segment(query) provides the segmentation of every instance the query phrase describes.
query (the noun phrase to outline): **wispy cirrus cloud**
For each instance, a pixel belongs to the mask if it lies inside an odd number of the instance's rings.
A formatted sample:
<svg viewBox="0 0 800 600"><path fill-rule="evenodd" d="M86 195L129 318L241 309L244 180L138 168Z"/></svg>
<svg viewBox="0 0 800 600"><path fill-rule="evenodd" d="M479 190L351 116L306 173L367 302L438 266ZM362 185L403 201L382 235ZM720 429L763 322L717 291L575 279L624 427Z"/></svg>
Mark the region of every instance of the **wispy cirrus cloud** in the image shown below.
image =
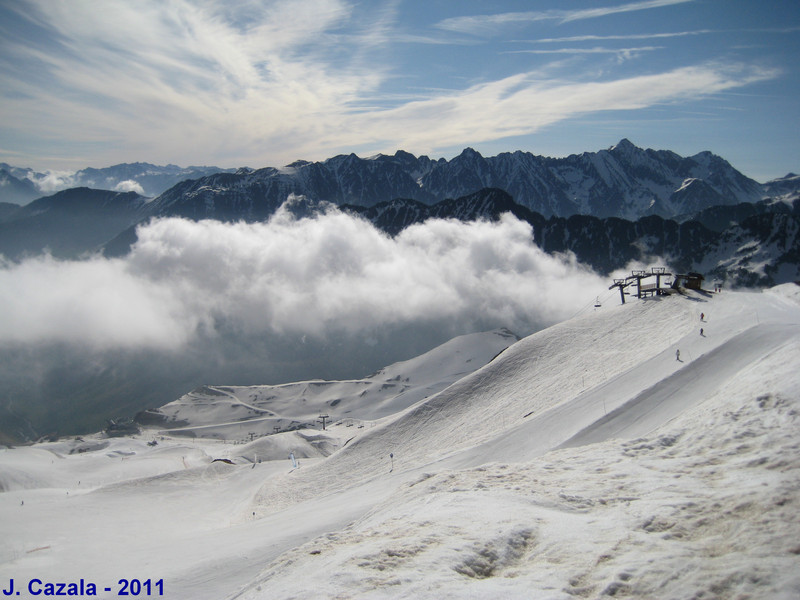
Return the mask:
<svg viewBox="0 0 800 600"><path fill-rule="evenodd" d="M557 10L514 12L456 17L443 20L436 25L441 29L461 33L483 36L495 34L509 26L542 21L555 21L563 23L574 21L597 18L617 14L645 10L689 2L695 0L648 0L618 5L588 9L570 10Z"/></svg>
<svg viewBox="0 0 800 600"><path fill-rule="evenodd" d="M663 49L663 47L657 46L630 47L628 48L612 48L596 46L589 48L579 48L571 47L551 49L528 49L509 51L507 53L524 54L614 54L624 58L629 58L632 56L647 52Z"/></svg>
<svg viewBox="0 0 800 600"><path fill-rule="evenodd" d="M695 0L644 0L646 1L628 3L620 5L605 7L600 7L589 9L566 11L561 21L566 22L607 16L615 14L646 10L690 2Z"/></svg>
<svg viewBox="0 0 800 600"><path fill-rule="evenodd" d="M541 38L529 41L533 43L567 43L591 41L615 41L661 39L665 39L710 34L719 32L712 30L705 29L701 30L697 30L677 32L615 35L593 35L567 36L555 38Z"/></svg>
<svg viewBox="0 0 800 600"><path fill-rule="evenodd" d="M670 32L654 33L607 35L590 35L568 36L549 38L539 38L531 40L517 40L520 41L528 41L532 43L565 43L591 41L641 40L678 38L714 34L764 33L771 34L790 34L800 31L799 27L788 27L786 28L760 28L735 30L717 29L702 29Z"/></svg>
<svg viewBox="0 0 800 600"><path fill-rule="evenodd" d="M599 111L628 110L704 97L776 76L777 70L741 63L734 65L708 61L690 66L662 63L645 76L608 68L577 70L569 60L496 69L471 70L470 64L439 63L421 79L394 59L398 44L428 46L435 40L430 27L414 29L398 25L401 3L389 2L357 10L349 0L281 0L241 3L143 0L134 4L121 0L106 0L99 6L87 0L67 4L38 0L22 0L10 7L0 6L0 19L0 114L4 139L33 140L55 156L57 147L80 167L102 161L106 164L135 160L240 166L282 165L299 158L323 159L334 153L406 150L427 153L537 132L553 123ZM562 22L658 8L690 0L651 0L578 11L555 10L448 19L433 27L465 32L539 19ZM592 36L572 36L570 48L531 47L517 52L544 55L616 55L618 64L658 49L654 44L614 49L610 43L582 49L576 42L592 40ZM695 34L689 33L601 36L596 39L643 39ZM441 43L468 43L475 38L442 35ZM19 149L18 156L36 156L34 143ZM435 55L418 53L416 64L436 61ZM403 77L415 85L396 84ZM504 47L494 55L511 54Z"/></svg>
<svg viewBox="0 0 800 600"><path fill-rule="evenodd" d="M400 147L431 149L460 145L466 140L479 142L532 133L563 120L600 111L637 110L656 105L696 99L776 77L777 70L741 64L708 63L703 65L680 68L662 73L629 77L606 81L577 81L541 80L536 73L514 75L500 80L474 85L462 91L436 95L428 99L411 102L389 110L362 114L353 118L359 132L369 132L377 145L382 140L400 141ZM334 143L323 138L321 142Z"/></svg>
<svg viewBox="0 0 800 600"><path fill-rule="evenodd" d="M227 131L250 131L244 139L269 137L295 127L308 115L330 115L373 89L383 79L379 69L362 69L333 35L351 15L351 4L337 0L299 0L295 2L252 3L233 12L226 3L197 3L181 0L165 3L150 1L132 3L109 0L100 9L89 1L66 4L30 0L17 6L18 18L38 36L7 37L1 46L8 63L13 61L24 68L0 70L0 77L6 88L21 91L20 98L6 98L1 112L21 129L37 130L44 126L53 137L89 139L98 142L116 138L119 147L150 147L155 133L166 156L184 155L186 147L206 143L215 155L237 152Z"/></svg>

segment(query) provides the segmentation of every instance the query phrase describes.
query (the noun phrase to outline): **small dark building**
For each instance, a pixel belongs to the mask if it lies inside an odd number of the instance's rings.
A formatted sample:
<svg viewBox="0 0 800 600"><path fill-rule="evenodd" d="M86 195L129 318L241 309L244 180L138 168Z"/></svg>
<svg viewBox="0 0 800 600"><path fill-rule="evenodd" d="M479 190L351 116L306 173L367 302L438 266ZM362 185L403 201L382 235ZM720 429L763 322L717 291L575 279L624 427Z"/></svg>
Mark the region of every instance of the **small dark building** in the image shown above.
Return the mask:
<svg viewBox="0 0 800 600"><path fill-rule="evenodd" d="M673 288L683 287L690 289L701 290L704 279L704 277L701 273L691 272L687 274L676 275L673 285Z"/></svg>
<svg viewBox="0 0 800 600"><path fill-rule="evenodd" d="M685 285L686 288L699 290L702 289L702 285L704 278L702 274L692 272L688 274Z"/></svg>

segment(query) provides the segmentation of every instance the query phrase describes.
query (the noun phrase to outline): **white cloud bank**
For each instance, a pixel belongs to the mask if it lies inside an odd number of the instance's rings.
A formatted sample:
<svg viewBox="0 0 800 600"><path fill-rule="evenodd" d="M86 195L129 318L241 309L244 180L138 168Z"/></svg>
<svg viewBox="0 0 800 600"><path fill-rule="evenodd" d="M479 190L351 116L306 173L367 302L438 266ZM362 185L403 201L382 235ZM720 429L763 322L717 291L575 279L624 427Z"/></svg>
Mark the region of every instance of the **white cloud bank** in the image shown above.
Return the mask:
<svg viewBox="0 0 800 600"><path fill-rule="evenodd" d="M296 219L282 210L266 223L193 222L174 218L157 220L139 229L139 242L125 259L96 258L78 262L61 262L48 257L30 258L19 264L0 264L0 343L76 343L93 348L151 348L175 350L197 341L251 336L330 339L368 337L378 329L425 325L441 330L471 330L505 326L523 333L568 317L607 286L607 282L568 258L548 256L533 243L530 226L507 215L497 222L430 221L407 229L392 239L364 221L333 209L314 218Z"/></svg>

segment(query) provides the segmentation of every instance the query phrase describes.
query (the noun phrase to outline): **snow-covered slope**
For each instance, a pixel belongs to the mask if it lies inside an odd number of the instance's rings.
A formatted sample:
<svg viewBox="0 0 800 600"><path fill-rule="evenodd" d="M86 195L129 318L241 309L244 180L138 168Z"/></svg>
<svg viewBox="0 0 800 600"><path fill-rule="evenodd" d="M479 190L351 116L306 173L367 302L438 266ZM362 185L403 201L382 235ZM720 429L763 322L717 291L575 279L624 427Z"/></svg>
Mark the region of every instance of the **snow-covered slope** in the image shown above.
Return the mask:
<svg viewBox="0 0 800 600"><path fill-rule="evenodd" d="M285 432L247 444L157 437L158 445L147 445L153 433L137 438L73 440L0 451L0 517L5 534L0 542L0 583L13 579L25 599L29 580L92 581L114 588L119 578L164 579L165 598L593 598L607 596L675 598L798 597L800 582L796 569L800 536L798 435L800 431L800 289L790 284L762 293L694 293L601 307L519 341L483 367L370 427L333 426L324 434L336 449L328 458L322 433ZM303 451L310 449L295 467L285 453Z"/></svg>
<svg viewBox="0 0 800 600"><path fill-rule="evenodd" d="M146 424L163 424L169 433L233 439L245 437L250 430L260 435L280 430L313 427L321 414L327 414L333 423L345 419L351 425L388 416L442 390L465 375L484 365L518 339L513 333L506 329L460 336L415 358L390 365L364 379L341 381L314 380L278 385L252 386L203 386L158 409L148 411L137 419Z"/></svg>
<svg viewBox="0 0 800 600"><path fill-rule="evenodd" d="M800 526L798 515L798 378L795 369L800 353L796 340L755 363L673 421L641 438L617 439L551 452L538 460L511 463L499 462L462 470L427 469L347 528L312 540L275 560L238 598L312 598L316 597L425 598L783 598L797 598L800 582L796 567ZM311 581L300 575L313 572Z"/></svg>
<svg viewBox="0 0 800 600"><path fill-rule="evenodd" d="M675 296L617 306L604 306L601 311L584 314L523 339L488 365L354 441L349 450L332 457L325 465L326 477L331 476L331 486L341 481L335 469L348 473L346 486L359 477L367 479L383 471L390 451L398 468L409 469L444 460L447 465L472 466L488 460L522 460L532 458L567 441L571 437L639 396L644 391L680 376L694 378L697 360L707 361L729 348L705 370L715 386L742 365L738 358L728 367L729 354L741 353L747 361L765 349L750 338L770 327L767 344L782 344L787 337L800 335L800 313L793 307L782 315L783 302L761 304L761 317L747 305L753 294ZM689 388L674 396L684 398L694 393ZM276 504L268 497L264 499L265 511ZM319 479L314 477L308 491L313 494ZM680 350L682 363L676 359L676 350ZM268 496L275 487L270 486L264 493ZM650 421L650 430L660 424ZM715 304L722 306L712 312Z"/></svg>
<svg viewBox="0 0 800 600"><path fill-rule="evenodd" d="M404 478L404 485L346 530L317 539L274 562L240 598L266 598L270 589L291 597L374 594L378 597L531 597L595 597L623 592L636 597L733 597L744 593L762 597L793 597L800 585L800 577L787 570L796 559L800 519L795 515L800 461L797 444L800 379L794 368L800 358L800 316L797 305L779 293L676 297L613 308L604 314L591 313L526 338L484 368L379 429L373 430L315 469L296 474L291 483L292 502L309 489L301 480L326 481L325 492L337 488L336 479L347 474L348 489L360 478L365 493L387 478ZM277 480L261 489L257 504L264 512L283 505L286 492ZM326 586L298 581L299 574L313 569ZM792 285L782 291L798 297ZM391 474L387 451L394 453Z"/></svg>

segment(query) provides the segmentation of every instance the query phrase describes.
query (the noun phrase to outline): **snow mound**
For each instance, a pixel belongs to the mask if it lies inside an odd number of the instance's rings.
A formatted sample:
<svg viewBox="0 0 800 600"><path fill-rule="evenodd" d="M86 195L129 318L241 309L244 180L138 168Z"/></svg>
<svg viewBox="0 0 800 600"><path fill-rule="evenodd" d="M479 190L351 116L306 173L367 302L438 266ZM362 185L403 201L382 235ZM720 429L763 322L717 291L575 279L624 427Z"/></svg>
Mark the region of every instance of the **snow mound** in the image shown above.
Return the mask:
<svg viewBox="0 0 800 600"><path fill-rule="evenodd" d="M244 446L235 454L251 462L285 460L292 454L298 459L303 458L320 458L328 456L337 448L340 440L336 437L312 430L302 430L283 433L262 437Z"/></svg>

